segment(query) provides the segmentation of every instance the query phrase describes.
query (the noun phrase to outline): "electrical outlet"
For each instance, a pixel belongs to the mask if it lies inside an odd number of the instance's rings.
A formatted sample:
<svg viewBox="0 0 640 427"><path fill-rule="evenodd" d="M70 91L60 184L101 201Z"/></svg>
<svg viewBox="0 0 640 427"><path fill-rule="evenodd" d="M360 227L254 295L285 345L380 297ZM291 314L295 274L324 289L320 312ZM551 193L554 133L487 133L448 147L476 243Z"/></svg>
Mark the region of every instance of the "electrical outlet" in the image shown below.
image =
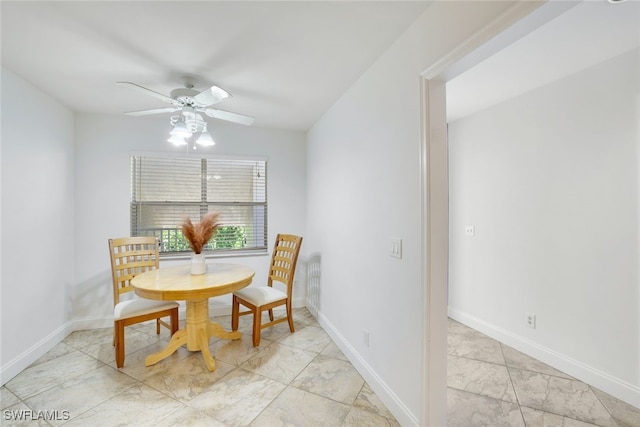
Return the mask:
<svg viewBox="0 0 640 427"><path fill-rule="evenodd" d="M367 329L363 330L363 337L364 343L366 347L369 347L370 339L370 333Z"/></svg>
<svg viewBox="0 0 640 427"><path fill-rule="evenodd" d="M529 327L533 329L536 329L536 315L534 314L529 313L525 313L525 320L527 327Z"/></svg>
<svg viewBox="0 0 640 427"><path fill-rule="evenodd" d="M473 237L475 234L475 227L472 225L467 225L465 228L465 234L468 236Z"/></svg>

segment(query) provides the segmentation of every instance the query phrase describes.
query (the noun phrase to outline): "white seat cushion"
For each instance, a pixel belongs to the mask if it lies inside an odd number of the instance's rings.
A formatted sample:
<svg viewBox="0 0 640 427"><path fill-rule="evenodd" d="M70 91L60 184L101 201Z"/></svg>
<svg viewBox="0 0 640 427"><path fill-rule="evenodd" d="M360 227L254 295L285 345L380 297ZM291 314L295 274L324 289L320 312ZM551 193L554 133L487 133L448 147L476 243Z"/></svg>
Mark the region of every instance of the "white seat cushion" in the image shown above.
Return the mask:
<svg viewBox="0 0 640 427"><path fill-rule="evenodd" d="M263 286L261 287L252 287L243 289L235 292L237 296L256 306L261 306L275 301L282 300L287 298L287 294L279 290L269 286Z"/></svg>
<svg viewBox="0 0 640 427"><path fill-rule="evenodd" d="M133 298L133 299L119 302L114 308L114 320L120 320L150 313L167 309L171 309L180 305L174 301L160 301L143 298Z"/></svg>

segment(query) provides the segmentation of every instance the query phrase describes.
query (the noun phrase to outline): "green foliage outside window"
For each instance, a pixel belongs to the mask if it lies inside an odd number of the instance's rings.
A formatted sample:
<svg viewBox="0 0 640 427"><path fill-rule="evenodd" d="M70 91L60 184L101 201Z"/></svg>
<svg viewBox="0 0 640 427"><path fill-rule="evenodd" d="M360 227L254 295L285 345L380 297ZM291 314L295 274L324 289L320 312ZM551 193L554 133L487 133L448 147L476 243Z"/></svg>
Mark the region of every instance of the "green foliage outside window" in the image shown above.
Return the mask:
<svg viewBox="0 0 640 427"><path fill-rule="evenodd" d="M208 245L211 249L240 249L246 246L246 239L244 227L238 226L221 226L214 237Z"/></svg>
<svg viewBox="0 0 640 427"><path fill-rule="evenodd" d="M205 250L224 250L241 249L246 246L245 228L242 226L220 226L216 234L205 247ZM156 229L147 231L146 235L154 236L160 240L160 252L190 252L191 249L181 229Z"/></svg>

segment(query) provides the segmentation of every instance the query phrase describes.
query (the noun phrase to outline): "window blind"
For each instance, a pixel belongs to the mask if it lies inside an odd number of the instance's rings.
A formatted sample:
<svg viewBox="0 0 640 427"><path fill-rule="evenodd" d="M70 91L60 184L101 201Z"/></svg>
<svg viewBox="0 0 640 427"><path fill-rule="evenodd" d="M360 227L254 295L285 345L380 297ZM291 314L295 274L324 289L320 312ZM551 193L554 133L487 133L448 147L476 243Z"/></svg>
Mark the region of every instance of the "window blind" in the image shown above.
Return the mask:
<svg viewBox="0 0 640 427"><path fill-rule="evenodd" d="M191 251L182 234L181 223L188 217L195 223L207 212L216 211L221 213L220 220L222 224L216 234L206 246L204 251L213 252L256 251L267 251L267 162L263 160L248 160L204 158L178 158L131 156L131 199L130 212L132 236L155 236L160 240L161 253L178 253Z"/></svg>

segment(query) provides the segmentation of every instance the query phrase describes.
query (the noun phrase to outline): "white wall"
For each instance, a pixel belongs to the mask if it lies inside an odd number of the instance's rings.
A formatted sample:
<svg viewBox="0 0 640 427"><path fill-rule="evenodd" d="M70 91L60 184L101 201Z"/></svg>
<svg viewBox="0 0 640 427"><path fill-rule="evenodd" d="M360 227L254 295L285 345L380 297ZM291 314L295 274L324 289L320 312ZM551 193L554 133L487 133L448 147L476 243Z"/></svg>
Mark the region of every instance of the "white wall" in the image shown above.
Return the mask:
<svg viewBox="0 0 640 427"><path fill-rule="evenodd" d="M1 324L2 385L71 332L69 321L71 316L67 290L74 282L73 268L74 256L73 234L74 202L73 166L74 160L73 134L74 120L72 112L6 69L2 69L2 122L1 145L2 149L1 188L2 195Z"/></svg>
<svg viewBox="0 0 640 427"><path fill-rule="evenodd" d="M166 140L169 129L167 118L137 118L83 114L76 115L10 72L2 69L2 249L1 253L2 303L1 379L3 384L51 348L75 329L111 326L112 310L111 282L107 238L129 234L129 158L133 152L178 152ZM206 150L209 154L267 157L268 161L269 246L278 232L306 235L306 154L305 137L303 133L246 127L213 121L209 127L217 141L216 146ZM266 284L269 255L242 257L229 257L220 261L245 263L256 270L254 285ZM294 291L294 305L304 305L306 297L305 278L306 256L303 242ZM230 310L230 296L212 299L215 315ZM161 263L187 262L176 260Z"/></svg>
<svg viewBox="0 0 640 427"><path fill-rule="evenodd" d="M639 196L638 165L639 74L638 49L471 116L451 123L449 127L450 173L450 310L451 316L640 407L640 355ZM525 327L525 311L537 315L536 330ZM476 237L465 236L465 225L475 225Z"/></svg>
<svg viewBox="0 0 640 427"><path fill-rule="evenodd" d="M510 5L506 2L434 2L408 30L343 96L308 133L307 212L307 254L319 256L322 271L319 288L319 320L394 414L402 425L418 425L424 396L421 390L421 265L426 261L421 253L420 180L420 74ZM390 237L403 238L403 259L389 257ZM365 346L363 330L370 331L370 345Z"/></svg>
<svg viewBox="0 0 640 427"><path fill-rule="evenodd" d="M76 118L76 235L75 282L72 293L74 316L77 328L107 327L112 307L111 280L107 240L111 237L129 236L130 155L137 152L172 152L182 156L186 149L174 147L166 141L170 127L167 116L153 117L138 117L78 114ZM211 119L209 129L217 143L214 147L199 150L208 154L255 156L262 156L268 159L268 204L269 253L277 232L305 235L306 217L306 162L305 136L301 133L241 126ZM269 256L262 256L223 258L220 262L242 263L253 267L257 272L252 285L266 285ZM305 295L304 277L305 255L305 242L303 240L293 299L304 305ZM230 310L230 295L210 300L210 305ZM187 260L161 261L162 266Z"/></svg>

